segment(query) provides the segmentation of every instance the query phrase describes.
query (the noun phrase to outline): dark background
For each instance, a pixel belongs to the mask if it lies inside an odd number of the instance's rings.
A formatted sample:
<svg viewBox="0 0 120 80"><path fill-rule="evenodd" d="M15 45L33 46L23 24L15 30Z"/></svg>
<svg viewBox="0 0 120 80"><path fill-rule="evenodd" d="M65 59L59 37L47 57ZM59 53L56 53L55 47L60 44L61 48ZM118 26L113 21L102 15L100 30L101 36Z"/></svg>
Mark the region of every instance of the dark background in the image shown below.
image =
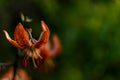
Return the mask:
<svg viewBox="0 0 120 80"><path fill-rule="evenodd" d="M120 80L120 1L118 0L0 0L0 61L2 62L9 61L13 62L17 53L17 49L9 44L7 40L6 40L2 30L4 29L7 30L11 37L13 38L14 29L19 22L21 22L20 13L21 12L26 16L27 16L34 20L30 23L23 23L23 24L25 28L30 27L34 30L32 34L37 40L41 32L40 21L43 20L46 22L50 29L52 38L52 34L56 33L59 37L61 41L63 50L61 54L55 59L57 66L55 70L50 72L46 74L42 73L31 67L25 68L29 75L32 76L33 80L87 80Z"/></svg>

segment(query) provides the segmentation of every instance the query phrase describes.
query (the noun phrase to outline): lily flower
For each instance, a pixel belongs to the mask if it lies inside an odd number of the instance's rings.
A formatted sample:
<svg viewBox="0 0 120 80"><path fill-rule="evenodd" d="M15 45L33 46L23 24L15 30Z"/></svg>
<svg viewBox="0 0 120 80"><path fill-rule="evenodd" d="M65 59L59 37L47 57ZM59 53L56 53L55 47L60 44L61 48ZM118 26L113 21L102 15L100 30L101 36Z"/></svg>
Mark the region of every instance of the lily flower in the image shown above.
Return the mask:
<svg viewBox="0 0 120 80"><path fill-rule="evenodd" d="M3 30L4 34L5 34L6 38L10 43L11 44L21 50L25 53L25 58L23 63L25 66L29 65L29 58L32 58L33 64L36 69L40 64L41 66L41 62L43 61L43 63L46 58L52 58L59 54L61 51L61 47L59 39L55 34L53 37L53 46L51 47L49 40L50 35L50 31L47 25L44 21L41 21L41 26L43 31L42 32L38 40L37 40L33 38L31 32L32 34L32 30L31 28L26 30L24 28L22 24L20 23L19 22L15 29L14 34L14 40L12 39L11 38L6 30Z"/></svg>

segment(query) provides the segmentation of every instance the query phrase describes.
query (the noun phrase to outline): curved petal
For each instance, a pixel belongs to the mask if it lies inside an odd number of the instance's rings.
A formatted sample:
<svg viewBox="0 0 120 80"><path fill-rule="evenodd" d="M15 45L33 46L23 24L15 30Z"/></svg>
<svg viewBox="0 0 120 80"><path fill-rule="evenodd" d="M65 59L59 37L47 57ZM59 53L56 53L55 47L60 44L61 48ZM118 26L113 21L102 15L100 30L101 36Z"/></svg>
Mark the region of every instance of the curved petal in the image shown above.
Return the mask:
<svg viewBox="0 0 120 80"><path fill-rule="evenodd" d="M37 48L40 48L45 45L48 41L49 40L50 32L48 27L44 21L41 21L41 23L43 31L41 34L39 39L38 42L37 41L35 45L33 45Z"/></svg>
<svg viewBox="0 0 120 80"><path fill-rule="evenodd" d="M20 22L16 27L14 34L14 39L18 44L24 48L31 46L30 45L29 38L28 34L23 27L23 26Z"/></svg>
<svg viewBox="0 0 120 80"><path fill-rule="evenodd" d="M49 40L45 46L46 49L50 51L52 46L51 45L50 41Z"/></svg>
<svg viewBox="0 0 120 80"><path fill-rule="evenodd" d="M24 47L22 47L14 40L12 40L6 30L3 30L4 33L7 40L14 46L21 49Z"/></svg>
<svg viewBox="0 0 120 80"><path fill-rule="evenodd" d="M61 44L59 39L57 35L54 35L53 38L53 46L51 50L51 57L56 57L59 53L60 55L60 53L62 50Z"/></svg>

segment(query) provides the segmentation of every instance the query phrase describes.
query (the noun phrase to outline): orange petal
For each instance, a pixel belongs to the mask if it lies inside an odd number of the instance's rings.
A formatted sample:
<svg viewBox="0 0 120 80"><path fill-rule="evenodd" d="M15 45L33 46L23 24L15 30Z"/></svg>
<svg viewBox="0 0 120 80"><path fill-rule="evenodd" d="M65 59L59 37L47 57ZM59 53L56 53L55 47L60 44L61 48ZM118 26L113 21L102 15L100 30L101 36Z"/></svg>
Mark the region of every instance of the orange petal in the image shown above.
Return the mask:
<svg viewBox="0 0 120 80"><path fill-rule="evenodd" d="M18 69L16 75L15 76L15 80L31 80L31 78L26 71L22 69Z"/></svg>
<svg viewBox="0 0 120 80"><path fill-rule="evenodd" d="M46 49L50 51L52 46L51 45L50 41L49 40L45 46Z"/></svg>
<svg viewBox="0 0 120 80"><path fill-rule="evenodd" d="M49 39L50 33L48 26L46 25L44 21L41 21L41 23L43 31L40 36L39 40L38 41L34 46L37 48L41 48L43 46L47 43Z"/></svg>
<svg viewBox="0 0 120 80"><path fill-rule="evenodd" d="M43 58L43 60L47 58L51 58L50 51L48 49L44 48L41 48L43 49L39 49L41 50L40 54Z"/></svg>
<svg viewBox="0 0 120 80"><path fill-rule="evenodd" d="M18 48L22 48L20 49L24 48L22 47L14 40L12 40L6 30L3 30L4 33L7 40L14 46Z"/></svg>
<svg viewBox="0 0 120 80"><path fill-rule="evenodd" d="M20 22L16 27L14 34L14 38L17 43L24 48L31 46L30 45L29 38L28 34L23 27L23 26Z"/></svg>
<svg viewBox="0 0 120 80"><path fill-rule="evenodd" d="M57 35L54 35L53 38L53 47L51 51L51 57L56 57L62 50L61 44L59 39Z"/></svg>
<svg viewBox="0 0 120 80"><path fill-rule="evenodd" d="M13 78L13 73L14 75L13 68L11 66L10 69L7 71L8 72L3 75L2 76L1 78L0 76L0 80L12 80Z"/></svg>

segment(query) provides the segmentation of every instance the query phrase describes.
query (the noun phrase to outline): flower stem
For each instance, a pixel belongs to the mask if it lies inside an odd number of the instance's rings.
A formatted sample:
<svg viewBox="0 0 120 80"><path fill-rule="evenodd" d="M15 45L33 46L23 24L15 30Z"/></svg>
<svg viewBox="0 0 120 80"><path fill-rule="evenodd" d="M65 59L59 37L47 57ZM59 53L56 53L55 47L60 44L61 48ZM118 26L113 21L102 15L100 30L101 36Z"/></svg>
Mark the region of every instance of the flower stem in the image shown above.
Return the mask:
<svg viewBox="0 0 120 80"><path fill-rule="evenodd" d="M13 67L14 72L13 70L14 74L13 72L13 80L15 80L16 72L17 74L17 70L18 64L17 66L19 56L16 54L15 61Z"/></svg>

